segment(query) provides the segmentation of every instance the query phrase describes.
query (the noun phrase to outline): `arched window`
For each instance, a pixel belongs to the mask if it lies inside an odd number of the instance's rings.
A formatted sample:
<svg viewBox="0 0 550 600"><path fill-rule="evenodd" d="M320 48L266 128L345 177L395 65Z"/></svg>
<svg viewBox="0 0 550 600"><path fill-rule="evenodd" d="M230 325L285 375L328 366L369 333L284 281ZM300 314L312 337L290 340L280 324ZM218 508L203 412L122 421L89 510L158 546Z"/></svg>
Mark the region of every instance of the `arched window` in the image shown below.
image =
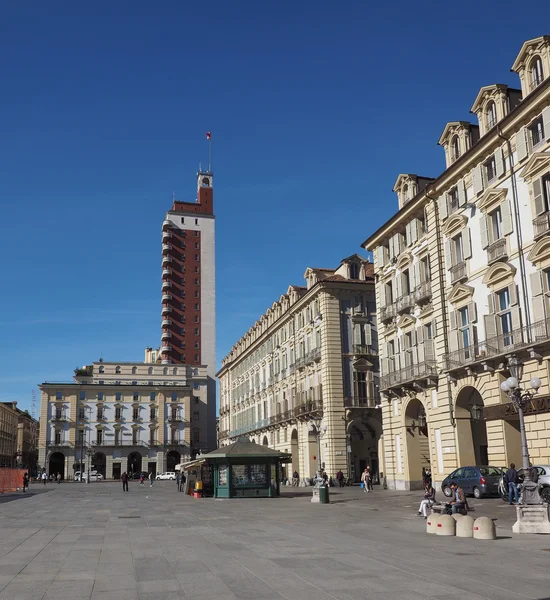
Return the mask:
<svg viewBox="0 0 550 600"><path fill-rule="evenodd" d="M104 373L104 368L105 367L101 366L99 368L99 373L102 374Z"/></svg>
<svg viewBox="0 0 550 600"><path fill-rule="evenodd" d="M530 90L532 90L538 86L542 81L544 77L542 63L541 59L537 55L531 64L531 85Z"/></svg>
<svg viewBox="0 0 550 600"><path fill-rule="evenodd" d="M453 162L457 160L460 156L460 144L459 137L455 135L452 139L451 144L451 158Z"/></svg>
<svg viewBox="0 0 550 600"><path fill-rule="evenodd" d="M173 375L177 375L178 374L178 370L177 367L173 369Z"/></svg>
<svg viewBox="0 0 550 600"><path fill-rule="evenodd" d="M168 369L169 368L165 367L163 369L163 375L167 375L168 373Z"/></svg>
<svg viewBox="0 0 550 600"><path fill-rule="evenodd" d="M118 365L115 369L115 373L118 374L122 373L121 372L121 367L119 366Z"/></svg>
<svg viewBox="0 0 550 600"><path fill-rule="evenodd" d="M136 374L137 372L137 367L134 366L132 369L132 374Z"/></svg>
<svg viewBox="0 0 550 600"><path fill-rule="evenodd" d="M149 375L153 374L153 367L149 367L148 372Z"/></svg>
<svg viewBox="0 0 550 600"><path fill-rule="evenodd" d="M194 376L198 376L199 372L198 369L195 368L193 372L193 374Z"/></svg>
<svg viewBox="0 0 550 600"><path fill-rule="evenodd" d="M357 264L355 263L351 263L350 266L350 279L354 279L355 280L359 279L359 268Z"/></svg>
<svg viewBox="0 0 550 600"><path fill-rule="evenodd" d="M486 122L488 130L492 129L496 124L497 120L496 107L495 103L492 101L487 104L486 111Z"/></svg>

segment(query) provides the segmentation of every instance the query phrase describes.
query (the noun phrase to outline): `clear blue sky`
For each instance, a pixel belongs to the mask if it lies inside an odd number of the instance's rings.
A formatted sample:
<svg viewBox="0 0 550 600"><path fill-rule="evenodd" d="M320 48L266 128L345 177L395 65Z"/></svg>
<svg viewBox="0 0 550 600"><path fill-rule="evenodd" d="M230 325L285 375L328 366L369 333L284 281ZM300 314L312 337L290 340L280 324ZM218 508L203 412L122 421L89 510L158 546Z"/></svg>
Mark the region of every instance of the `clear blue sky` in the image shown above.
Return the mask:
<svg viewBox="0 0 550 600"><path fill-rule="evenodd" d="M118 2L29 2L3 3L0 25L0 201L0 251L0 397L30 408L31 392L38 382L70 379L73 367L97 360L142 360L145 345L158 345L160 334L160 239L162 219L174 192L179 199L194 200L197 162L207 160L206 130L213 133L217 229L218 363L233 343L291 283L301 284L306 266L330 267L360 249L360 243L397 209L392 186L400 171L435 176L444 168L443 150L435 144L447 120L470 119L469 110L480 86L498 82L520 85L509 69L524 40L550 32L550 3L537 2L537 10L518 10L517 2L502 1L497 8L468 0L460 3L398 1L393 3L304 1Z"/></svg>

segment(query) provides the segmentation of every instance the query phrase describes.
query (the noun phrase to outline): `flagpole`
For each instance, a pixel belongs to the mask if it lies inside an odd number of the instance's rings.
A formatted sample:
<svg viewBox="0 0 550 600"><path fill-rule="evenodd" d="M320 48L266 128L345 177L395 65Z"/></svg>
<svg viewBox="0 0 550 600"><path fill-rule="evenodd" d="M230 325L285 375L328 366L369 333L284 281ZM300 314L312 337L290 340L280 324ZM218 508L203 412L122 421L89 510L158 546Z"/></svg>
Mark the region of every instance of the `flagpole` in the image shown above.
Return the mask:
<svg viewBox="0 0 550 600"><path fill-rule="evenodd" d="M212 140L210 136L209 141L209 172L211 175L212 171Z"/></svg>

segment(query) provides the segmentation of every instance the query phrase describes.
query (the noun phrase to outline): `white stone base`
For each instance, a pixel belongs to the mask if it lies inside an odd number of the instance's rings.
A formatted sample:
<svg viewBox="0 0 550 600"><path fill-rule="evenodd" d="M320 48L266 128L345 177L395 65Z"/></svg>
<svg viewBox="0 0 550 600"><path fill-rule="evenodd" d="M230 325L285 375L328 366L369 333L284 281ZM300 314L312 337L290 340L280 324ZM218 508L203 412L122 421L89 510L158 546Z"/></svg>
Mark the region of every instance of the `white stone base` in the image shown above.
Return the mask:
<svg viewBox="0 0 550 600"><path fill-rule="evenodd" d="M540 505L516 505L517 520L512 529L513 533L528 534L550 534L550 528L549 507L547 503Z"/></svg>
<svg viewBox="0 0 550 600"><path fill-rule="evenodd" d="M311 501L313 503L320 503L319 488L313 488L312 493L313 491Z"/></svg>

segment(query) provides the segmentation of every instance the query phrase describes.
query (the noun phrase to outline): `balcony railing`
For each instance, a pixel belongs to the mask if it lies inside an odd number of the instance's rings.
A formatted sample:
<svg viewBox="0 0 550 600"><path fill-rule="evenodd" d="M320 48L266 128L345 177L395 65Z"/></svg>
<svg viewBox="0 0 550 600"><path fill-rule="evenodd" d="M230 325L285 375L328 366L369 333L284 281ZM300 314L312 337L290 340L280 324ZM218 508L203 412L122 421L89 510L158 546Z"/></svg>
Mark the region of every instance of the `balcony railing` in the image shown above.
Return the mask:
<svg viewBox="0 0 550 600"><path fill-rule="evenodd" d="M454 265L449 269L451 276L451 284L455 284L464 280L467 279L466 265L466 261L462 261Z"/></svg>
<svg viewBox="0 0 550 600"><path fill-rule="evenodd" d="M414 299L417 304L421 304L425 302L429 301L432 295L431 288L431 282L427 281L419 284L416 288L414 292Z"/></svg>
<svg viewBox="0 0 550 600"><path fill-rule="evenodd" d="M95 447L116 447L125 446L144 447L148 446L148 443L143 441L137 440L116 440L103 440L99 442L95 441L92 441L91 445Z"/></svg>
<svg viewBox="0 0 550 600"><path fill-rule="evenodd" d="M396 304L388 304L388 305L380 307L380 314L382 322L387 322L392 320L397 314L397 309Z"/></svg>
<svg viewBox="0 0 550 600"><path fill-rule="evenodd" d="M415 380L429 378L437 376L437 367L435 361L426 361L421 363L415 364L396 371L394 371L380 378L380 389L384 390L389 388L406 384Z"/></svg>
<svg viewBox="0 0 550 600"><path fill-rule="evenodd" d="M51 422L68 422L69 420L69 418L65 415L53 415L51 418Z"/></svg>
<svg viewBox="0 0 550 600"><path fill-rule="evenodd" d="M171 422L177 422L175 423L183 422L185 418L179 415L169 415L168 417L168 421Z"/></svg>
<svg viewBox="0 0 550 600"><path fill-rule="evenodd" d="M397 300L397 312L400 313L408 311L414 307L414 295L409 293L404 295Z"/></svg>
<svg viewBox="0 0 550 600"><path fill-rule="evenodd" d="M379 399L372 398L366 397L352 396L354 397L344 397L344 408L374 408L379 405Z"/></svg>
<svg viewBox="0 0 550 600"><path fill-rule="evenodd" d="M508 333L503 334L490 338L484 342L480 342L447 354L445 358L445 369L449 371L459 369L473 364L478 362L482 362L505 354L550 341L550 319L545 319L537 322L529 326L515 329Z"/></svg>
<svg viewBox="0 0 550 600"><path fill-rule="evenodd" d="M538 77L536 77L530 81L529 86L529 90L530 92L537 88L542 82L544 78L536 76Z"/></svg>
<svg viewBox="0 0 550 600"><path fill-rule="evenodd" d="M53 441L48 443L47 442L47 447L63 448L70 447L74 447L74 443L68 441L62 440L58 442Z"/></svg>
<svg viewBox="0 0 550 600"><path fill-rule="evenodd" d="M506 238L497 240L488 247L487 252L488 264L490 265L498 261L507 259L507 253Z"/></svg>
<svg viewBox="0 0 550 600"><path fill-rule="evenodd" d="M550 232L550 212L546 212L539 216L533 220L534 238L536 239L541 237L545 235Z"/></svg>
<svg viewBox="0 0 550 600"><path fill-rule="evenodd" d="M353 347L353 354L359 355L363 355L376 356L377 352L375 351L371 345L358 345L354 344Z"/></svg>

